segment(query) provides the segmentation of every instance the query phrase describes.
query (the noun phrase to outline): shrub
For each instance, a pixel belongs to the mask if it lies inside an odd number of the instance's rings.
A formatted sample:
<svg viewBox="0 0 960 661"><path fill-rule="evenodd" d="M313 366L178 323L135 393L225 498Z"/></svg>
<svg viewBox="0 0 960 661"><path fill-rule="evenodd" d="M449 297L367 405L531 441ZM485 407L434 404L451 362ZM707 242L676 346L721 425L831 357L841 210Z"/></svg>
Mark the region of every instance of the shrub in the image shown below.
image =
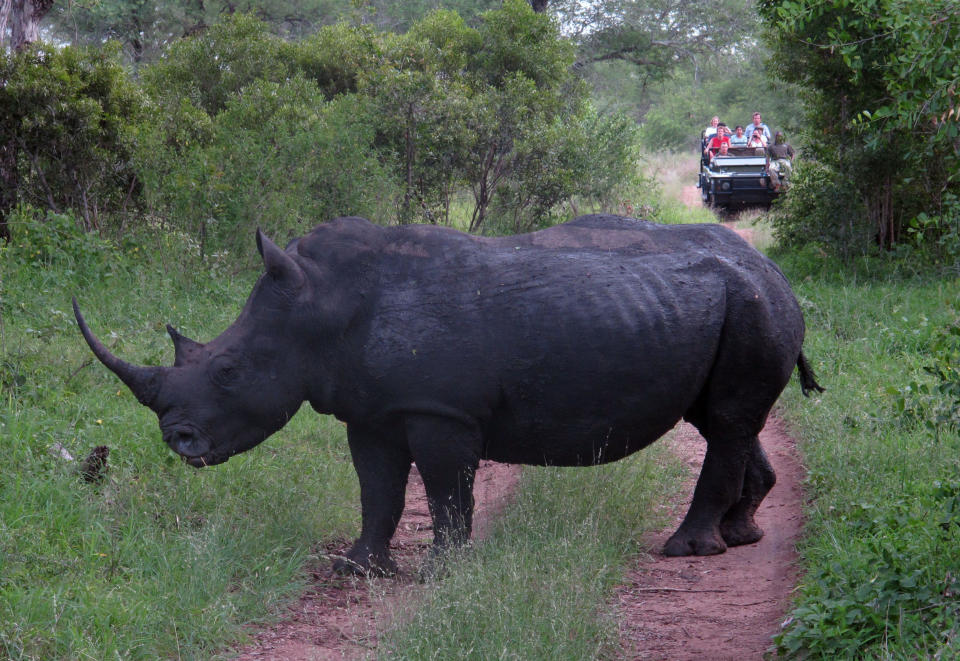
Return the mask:
<svg viewBox="0 0 960 661"><path fill-rule="evenodd" d="M84 230L119 230L125 212L130 210L138 183L132 164L134 126L144 111L144 98L119 64L118 48L113 43L96 50L38 44L10 56L0 55L0 129L9 162L4 164L0 195L9 207L0 210L4 215L18 200L60 214L72 209Z"/></svg>
<svg viewBox="0 0 960 661"><path fill-rule="evenodd" d="M342 215L368 215L376 219L387 216L394 189L373 145L375 134L368 106L362 98L346 94L328 103L315 83L297 77L283 84L257 80L228 102L223 111L211 119L211 136L208 144L198 144L184 150L170 149L160 159L163 174L152 181L149 197L169 225L198 239L204 255L226 249L249 253L249 241L256 227L261 227L281 242L303 233L319 222Z"/></svg>
<svg viewBox="0 0 960 661"><path fill-rule="evenodd" d="M863 212L862 205L855 195L850 194L852 184L845 174L819 162L799 160L795 166L789 194L780 198L770 219L777 240L787 246L801 246L807 243L814 243L829 251L837 251L843 258L851 258L853 250L863 250L868 243L869 228L856 221Z"/></svg>

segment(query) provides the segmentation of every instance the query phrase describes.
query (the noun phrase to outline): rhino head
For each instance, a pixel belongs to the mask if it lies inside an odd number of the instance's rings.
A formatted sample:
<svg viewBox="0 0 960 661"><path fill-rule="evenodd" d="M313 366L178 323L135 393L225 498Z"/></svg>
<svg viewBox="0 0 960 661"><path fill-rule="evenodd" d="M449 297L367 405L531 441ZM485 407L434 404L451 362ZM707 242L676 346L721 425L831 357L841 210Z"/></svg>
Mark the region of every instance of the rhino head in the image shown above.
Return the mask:
<svg viewBox="0 0 960 661"><path fill-rule="evenodd" d="M291 418L308 395L310 389L295 338L304 334L292 332L298 318L295 309L309 309L310 288L304 268L258 230L257 245L267 270L258 281L238 319L218 337L205 344L187 338L168 325L167 329L176 350L173 367L136 366L115 356L98 340L84 320L75 299L73 305L76 318L85 339L97 358L127 385L139 401L157 413L164 442L190 465L197 467L222 463L234 455L254 447L280 428Z"/></svg>

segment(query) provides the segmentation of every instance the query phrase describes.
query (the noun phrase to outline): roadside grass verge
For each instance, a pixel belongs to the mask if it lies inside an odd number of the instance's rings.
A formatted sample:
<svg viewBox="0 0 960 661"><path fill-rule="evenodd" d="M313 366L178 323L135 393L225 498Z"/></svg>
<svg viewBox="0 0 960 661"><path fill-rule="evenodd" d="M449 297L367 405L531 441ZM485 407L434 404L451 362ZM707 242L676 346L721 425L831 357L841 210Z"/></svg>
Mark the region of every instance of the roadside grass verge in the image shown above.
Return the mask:
<svg viewBox="0 0 960 661"><path fill-rule="evenodd" d="M93 658L202 658L241 636L240 623L266 617L300 589L301 568L316 542L352 535L357 529L357 488L341 424L303 411L285 429L258 448L215 469L197 471L179 462L161 441L155 415L140 405L118 379L93 359L73 320L69 299L76 294L93 330L120 356L139 364L172 364L172 347L162 325L168 320L199 340L210 340L232 321L249 292L255 273L226 274L207 262L191 274L165 270L158 259L141 257L148 246L130 246L122 253L55 220L30 235L28 225L14 225L15 242L0 253L0 307L3 343L0 352L0 657L14 659ZM100 483L87 483L78 475L77 464L98 444L110 447L107 472Z"/></svg>
<svg viewBox="0 0 960 661"><path fill-rule="evenodd" d="M610 593L644 550L636 541L643 533L664 522L663 502L671 502L684 470L662 442L617 463L591 468L525 468L516 499L485 541L450 559L439 579L409 613L398 613L398 626L380 638L380 657L412 659L591 659L618 654L616 611L610 603Z"/></svg>
<svg viewBox="0 0 960 661"><path fill-rule="evenodd" d="M910 273L909 262L871 259L843 268L813 249L798 253L773 255L791 280L803 305L808 329L805 350L827 392L808 401L789 388L780 402L797 428L807 470L808 521L800 548L804 571L787 625L777 641L781 655L805 658L955 658L960 656L960 442L956 427L934 423L945 412L959 415L960 389L956 369L960 369L960 343L949 330L960 322L960 281L954 276L940 278ZM940 365L939 376L924 368Z"/></svg>

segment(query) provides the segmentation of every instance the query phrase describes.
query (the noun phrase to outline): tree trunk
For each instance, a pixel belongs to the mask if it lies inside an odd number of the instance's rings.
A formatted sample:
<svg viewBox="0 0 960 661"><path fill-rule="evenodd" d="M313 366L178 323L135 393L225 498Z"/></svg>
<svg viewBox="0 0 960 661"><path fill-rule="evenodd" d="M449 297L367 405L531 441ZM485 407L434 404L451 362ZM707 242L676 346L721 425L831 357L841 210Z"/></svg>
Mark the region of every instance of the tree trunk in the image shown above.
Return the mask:
<svg viewBox="0 0 960 661"><path fill-rule="evenodd" d="M0 46L6 41L6 32L13 4L13 0L0 0Z"/></svg>
<svg viewBox="0 0 960 661"><path fill-rule="evenodd" d="M39 39L39 22L51 8L54 0L0 0L0 48L5 41L8 27L10 31L10 51L15 52ZM8 243L11 238L8 222L8 215L16 204L19 180L17 175L18 151L15 138L11 137L0 146L0 239Z"/></svg>
<svg viewBox="0 0 960 661"><path fill-rule="evenodd" d="M897 227L895 222L892 196L893 184L891 176L887 175L883 179L880 185L872 189L864 200L868 215L872 222L875 229L877 242L881 249L891 250L898 239Z"/></svg>
<svg viewBox="0 0 960 661"><path fill-rule="evenodd" d="M533 10L538 13L543 13L546 9L549 3L549 0L530 0L530 3Z"/></svg>
<svg viewBox="0 0 960 661"><path fill-rule="evenodd" d="M16 51L21 49L26 45L39 40L39 23L52 7L54 0L0 0L4 3L0 9L0 13L8 12L10 28L10 45L11 51Z"/></svg>
<svg viewBox="0 0 960 661"><path fill-rule="evenodd" d="M0 239L9 244L11 240L11 235L8 223L8 216L16 204L18 181L17 173L16 146L15 140L11 139L0 145Z"/></svg>

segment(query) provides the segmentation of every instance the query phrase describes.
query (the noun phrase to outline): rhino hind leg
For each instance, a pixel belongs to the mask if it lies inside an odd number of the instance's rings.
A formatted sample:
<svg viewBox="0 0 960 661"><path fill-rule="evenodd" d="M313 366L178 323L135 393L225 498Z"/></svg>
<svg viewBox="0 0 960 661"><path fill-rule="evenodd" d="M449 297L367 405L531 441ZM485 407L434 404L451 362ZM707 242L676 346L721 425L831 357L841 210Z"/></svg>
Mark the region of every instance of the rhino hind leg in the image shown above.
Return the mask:
<svg viewBox="0 0 960 661"><path fill-rule="evenodd" d="M361 575L395 575L398 569L389 552L389 542L395 531L404 508L406 486L412 458L401 437L385 434L383 430L365 430L351 424L348 428L348 440L355 469L359 479L361 495L362 528L360 536L343 558L338 558L334 563L334 571L345 574L350 573Z"/></svg>
<svg viewBox="0 0 960 661"><path fill-rule="evenodd" d="M742 441L708 442L708 447L689 510L680 526L665 544L664 552L667 556L712 555L725 552L728 545L721 533L721 521L740 499L744 480L749 444Z"/></svg>
<svg viewBox="0 0 960 661"><path fill-rule="evenodd" d="M754 516L761 502L776 482L776 476L757 438L753 438L747 461L741 498L725 514L720 525L721 535L728 546L733 546L753 543L762 539L763 531L755 521Z"/></svg>

